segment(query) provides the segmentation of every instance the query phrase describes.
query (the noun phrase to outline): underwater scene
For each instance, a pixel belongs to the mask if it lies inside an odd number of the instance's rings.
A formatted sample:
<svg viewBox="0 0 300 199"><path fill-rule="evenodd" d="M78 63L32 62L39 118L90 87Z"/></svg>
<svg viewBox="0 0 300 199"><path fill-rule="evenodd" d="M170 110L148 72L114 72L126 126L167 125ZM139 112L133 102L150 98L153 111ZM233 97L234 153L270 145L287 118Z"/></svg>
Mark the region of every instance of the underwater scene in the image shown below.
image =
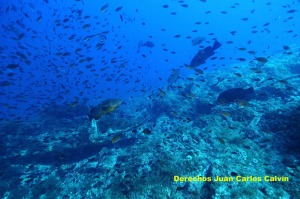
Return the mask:
<svg viewBox="0 0 300 199"><path fill-rule="evenodd" d="M1 0L0 11L1 36L0 47L0 198L11 199L212 199L300 199L300 10L300 0L294 0L147 0L99 1L93 0Z"/></svg>

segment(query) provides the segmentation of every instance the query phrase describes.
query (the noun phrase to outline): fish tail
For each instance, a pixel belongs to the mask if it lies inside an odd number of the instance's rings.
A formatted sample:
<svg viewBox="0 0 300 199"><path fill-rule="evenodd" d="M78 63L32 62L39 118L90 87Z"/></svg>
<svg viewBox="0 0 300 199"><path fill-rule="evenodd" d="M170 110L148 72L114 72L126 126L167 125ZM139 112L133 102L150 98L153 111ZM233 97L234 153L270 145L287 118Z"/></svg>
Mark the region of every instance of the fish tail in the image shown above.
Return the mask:
<svg viewBox="0 0 300 199"><path fill-rule="evenodd" d="M213 45L213 50L215 50L222 46L222 44L216 40L215 41Z"/></svg>
<svg viewBox="0 0 300 199"><path fill-rule="evenodd" d="M251 86L248 90L249 93L254 93L254 88Z"/></svg>

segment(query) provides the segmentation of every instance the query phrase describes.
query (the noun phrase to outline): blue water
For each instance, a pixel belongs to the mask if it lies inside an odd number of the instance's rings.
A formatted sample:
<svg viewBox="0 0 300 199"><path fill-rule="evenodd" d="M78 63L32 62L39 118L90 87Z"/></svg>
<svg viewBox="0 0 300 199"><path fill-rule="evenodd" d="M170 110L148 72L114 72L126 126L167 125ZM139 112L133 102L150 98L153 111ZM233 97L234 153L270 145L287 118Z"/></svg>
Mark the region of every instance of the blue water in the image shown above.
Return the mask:
<svg viewBox="0 0 300 199"><path fill-rule="evenodd" d="M72 1L46 0L38 2L3 0L0 7L1 38L0 45L0 101L1 157L0 194L3 198L240 198L299 198L299 119L300 93L299 86L300 63L299 54L300 44L299 1L230 0L226 1L211 0L175 1ZM289 176L289 182L266 182L250 183L228 182L222 183L174 182L173 176L236 176ZM189 67L191 61L198 52L212 46L216 40L223 45L214 50L212 55L205 58L205 63L195 67ZM255 96L233 92L226 99L235 99L225 104L218 103L217 98L223 92L230 89L241 88L245 90L254 87ZM120 99L122 104L105 104L105 100ZM90 110L95 107L100 119L90 121L94 116ZM193 46L192 40L201 37L204 41Z"/></svg>

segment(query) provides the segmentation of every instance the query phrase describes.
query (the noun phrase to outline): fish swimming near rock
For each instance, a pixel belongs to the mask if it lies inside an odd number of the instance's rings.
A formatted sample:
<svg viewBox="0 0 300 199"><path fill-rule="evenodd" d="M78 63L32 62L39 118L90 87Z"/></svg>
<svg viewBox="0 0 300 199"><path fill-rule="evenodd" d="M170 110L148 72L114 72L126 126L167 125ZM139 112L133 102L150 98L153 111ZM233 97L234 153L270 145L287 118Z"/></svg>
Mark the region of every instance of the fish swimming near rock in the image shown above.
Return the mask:
<svg viewBox="0 0 300 199"><path fill-rule="evenodd" d="M250 100L255 97L255 92L253 88L254 87L251 87L247 89L241 88L237 88L229 89L220 93L217 99L217 102L221 104L225 104L233 102L236 102L240 100Z"/></svg>
<svg viewBox="0 0 300 199"><path fill-rule="evenodd" d="M209 46L203 49L202 49L194 56L189 65L190 67L194 68L205 63L208 58L215 54L215 50L222 46L223 45L216 40L215 41L213 45L214 46Z"/></svg>
<svg viewBox="0 0 300 199"><path fill-rule="evenodd" d="M122 135L122 133L120 133L118 134L112 138L112 143L115 143L120 140L120 139Z"/></svg>
<svg viewBox="0 0 300 199"><path fill-rule="evenodd" d="M91 122L92 118L93 119L97 120L104 116L105 115L113 111L122 104L123 101L119 99L108 99L103 101L95 107L91 108L90 113L88 116Z"/></svg>

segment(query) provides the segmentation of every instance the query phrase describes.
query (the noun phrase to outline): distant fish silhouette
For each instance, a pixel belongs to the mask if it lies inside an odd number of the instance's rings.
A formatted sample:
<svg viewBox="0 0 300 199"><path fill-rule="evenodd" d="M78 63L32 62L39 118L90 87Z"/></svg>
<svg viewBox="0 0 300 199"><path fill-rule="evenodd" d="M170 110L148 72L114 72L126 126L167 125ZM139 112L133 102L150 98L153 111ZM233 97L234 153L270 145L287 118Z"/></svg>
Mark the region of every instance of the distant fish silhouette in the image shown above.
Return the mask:
<svg viewBox="0 0 300 199"><path fill-rule="evenodd" d="M138 44L138 51L136 52L140 52L140 49L143 47L153 48L155 45L152 41L145 41L147 42L140 41Z"/></svg>
<svg viewBox="0 0 300 199"><path fill-rule="evenodd" d="M233 102L236 102L240 100L250 100L254 97L255 93L253 87L251 87L247 89L239 88L237 88L229 89L220 93L217 99L217 102L221 104L225 104Z"/></svg>
<svg viewBox="0 0 300 199"><path fill-rule="evenodd" d="M179 69L172 69L172 73L171 74L168 78L168 87L174 86L173 85L180 77L179 73L180 73Z"/></svg>
<svg viewBox="0 0 300 199"><path fill-rule="evenodd" d="M205 63L208 58L215 54L215 50L222 46L223 45L216 40L215 41L213 45L214 46L209 46L203 49L202 49L194 56L189 65L192 68L194 68Z"/></svg>
<svg viewBox="0 0 300 199"><path fill-rule="evenodd" d="M205 37L201 36L197 37L192 40L192 45L195 46L201 44L205 39Z"/></svg>

